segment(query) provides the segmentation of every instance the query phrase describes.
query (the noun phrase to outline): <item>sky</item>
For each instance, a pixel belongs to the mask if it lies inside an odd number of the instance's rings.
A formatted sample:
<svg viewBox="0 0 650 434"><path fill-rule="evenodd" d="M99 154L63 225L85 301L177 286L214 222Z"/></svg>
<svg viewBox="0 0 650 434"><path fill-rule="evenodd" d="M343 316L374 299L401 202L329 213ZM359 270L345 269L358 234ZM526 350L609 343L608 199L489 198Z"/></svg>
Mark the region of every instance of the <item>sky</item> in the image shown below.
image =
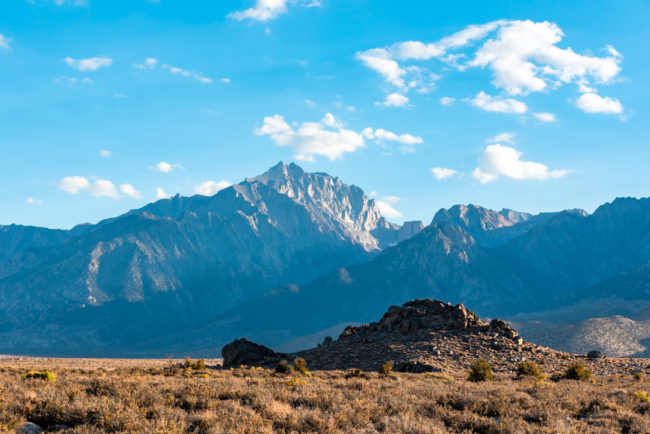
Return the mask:
<svg viewBox="0 0 650 434"><path fill-rule="evenodd" d="M650 196L650 83L650 4L646 1L602 1L456 2L362 0L10 0L0 4L0 222L63 228L112 217L170 195L213 194L232 183L260 174L280 161L295 162L309 172L325 172L356 185L378 201L384 215L394 222L420 219L428 223L438 209L460 203L533 212L580 208L590 211L618 196Z"/></svg>

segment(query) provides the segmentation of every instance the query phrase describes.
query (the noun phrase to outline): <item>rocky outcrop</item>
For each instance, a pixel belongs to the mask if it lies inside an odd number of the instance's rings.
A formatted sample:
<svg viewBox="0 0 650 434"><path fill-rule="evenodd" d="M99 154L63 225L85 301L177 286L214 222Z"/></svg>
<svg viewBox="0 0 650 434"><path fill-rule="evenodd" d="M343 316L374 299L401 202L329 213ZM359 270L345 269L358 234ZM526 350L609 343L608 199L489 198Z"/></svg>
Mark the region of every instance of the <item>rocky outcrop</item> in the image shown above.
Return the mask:
<svg viewBox="0 0 650 434"><path fill-rule="evenodd" d="M223 363L223 368L237 367L243 365L264 365L278 361L286 355L274 351L267 347L251 342L243 337L223 347L222 351Z"/></svg>
<svg viewBox="0 0 650 434"><path fill-rule="evenodd" d="M431 299L409 301L401 306L391 306L380 321L357 327L350 326L343 331L337 340L327 339L315 348L290 354L278 354L267 348L242 339L223 347L224 367L238 366L242 364L272 367L281 359L291 360L300 357L304 358L311 369L340 369L359 368L365 370L375 370L389 359L395 361L394 370L401 372L420 373L441 371L443 366L466 363L461 358L462 354L470 354L497 361L497 369L514 369L517 362L541 351L536 345L527 343L506 322L496 319L488 323L481 321L479 317L461 304L455 305Z"/></svg>

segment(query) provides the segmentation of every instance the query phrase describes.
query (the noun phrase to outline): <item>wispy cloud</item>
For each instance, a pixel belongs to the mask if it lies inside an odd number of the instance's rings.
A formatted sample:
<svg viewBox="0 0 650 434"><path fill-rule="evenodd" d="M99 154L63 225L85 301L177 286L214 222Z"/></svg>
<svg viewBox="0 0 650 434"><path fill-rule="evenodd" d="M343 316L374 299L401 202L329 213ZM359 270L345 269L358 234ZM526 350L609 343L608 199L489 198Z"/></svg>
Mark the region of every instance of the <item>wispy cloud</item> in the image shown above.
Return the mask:
<svg viewBox="0 0 650 434"><path fill-rule="evenodd" d="M9 39L7 38L2 34L0 34L0 50L10 50Z"/></svg>
<svg viewBox="0 0 650 434"><path fill-rule="evenodd" d="M287 13L289 4L307 7L317 7L322 6L322 2L319 0L256 0L255 4L253 7L240 11L236 11L229 14L228 17L239 21L248 19L261 22L267 22L275 19L282 15Z"/></svg>
<svg viewBox="0 0 650 434"><path fill-rule="evenodd" d="M181 164L177 163L169 163L165 161L161 161L151 168L153 170L164 173L170 173L177 169L184 170L184 168Z"/></svg>
<svg viewBox="0 0 650 434"><path fill-rule="evenodd" d="M105 57L95 57L83 59L74 59L70 57L66 57L64 60L67 65L80 71L95 71L103 67L110 67L113 63L113 59Z"/></svg>
<svg viewBox="0 0 650 434"><path fill-rule="evenodd" d="M442 180L458 175L457 171L452 169L441 167L436 167L431 169L432 175L438 180Z"/></svg>
<svg viewBox="0 0 650 434"><path fill-rule="evenodd" d="M233 184L225 180L219 181L214 181L210 180L195 185L193 189L193 194L196 194L206 196L212 196Z"/></svg>

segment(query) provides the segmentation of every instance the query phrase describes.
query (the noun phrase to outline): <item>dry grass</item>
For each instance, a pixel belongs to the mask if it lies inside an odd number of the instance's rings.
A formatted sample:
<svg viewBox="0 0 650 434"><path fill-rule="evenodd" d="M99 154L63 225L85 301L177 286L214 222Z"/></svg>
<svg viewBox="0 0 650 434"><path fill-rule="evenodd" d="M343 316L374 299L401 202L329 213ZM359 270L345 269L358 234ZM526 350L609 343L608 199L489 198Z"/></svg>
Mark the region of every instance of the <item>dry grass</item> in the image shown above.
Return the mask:
<svg viewBox="0 0 650 434"><path fill-rule="evenodd" d="M595 377L595 383L568 380L546 381L536 384L534 379L516 379L514 375L497 375L494 381L476 383L467 381L467 372L439 374L395 374L388 376L368 371L352 377L341 371L312 371L310 378L294 371L286 374L251 368L228 370L186 368L182 362L153 367L76 369L49 365L39 366L55 373L56 382L24 378L28 367L0 367L0 432L14 430L26 420L52 431L67 427L67 432L240 432L411 432L416 433L461 432L496 433L615 432L650 433L650 403L647 398L650 383L639 381L630 375L624 376Z"/></svg>

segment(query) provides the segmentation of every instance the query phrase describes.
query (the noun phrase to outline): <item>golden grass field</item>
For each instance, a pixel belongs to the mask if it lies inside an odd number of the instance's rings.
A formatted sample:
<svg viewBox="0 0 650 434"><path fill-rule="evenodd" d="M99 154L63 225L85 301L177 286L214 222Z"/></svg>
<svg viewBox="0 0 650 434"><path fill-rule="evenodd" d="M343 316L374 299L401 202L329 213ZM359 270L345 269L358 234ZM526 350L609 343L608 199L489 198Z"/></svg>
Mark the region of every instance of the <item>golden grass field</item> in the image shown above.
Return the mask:
<svg viewBox="0 0 650 434"><path fill-rule="evenodd" d="M509 433L578 433L601 432L650 433L650 384L647 380L650 366L635 375L595 376L592 381L562 380L554 381L500 374L493 381L469 382L466 372L423 374L393 374L386 376L373 372L364 372L358 377L347 378L344 371L320 371L303 374L293 371L285 375L257 368L217 369L218 361L206 360L207 369L186 369L179 360L49 359L0 360L0 432L11 432L29 421L48 431L87 433L98 432L235 432L250 433L283 432L380 432L441 433L446 432ZM23 377L31 370L49 370L56 376L54 381Z"/></svg>

